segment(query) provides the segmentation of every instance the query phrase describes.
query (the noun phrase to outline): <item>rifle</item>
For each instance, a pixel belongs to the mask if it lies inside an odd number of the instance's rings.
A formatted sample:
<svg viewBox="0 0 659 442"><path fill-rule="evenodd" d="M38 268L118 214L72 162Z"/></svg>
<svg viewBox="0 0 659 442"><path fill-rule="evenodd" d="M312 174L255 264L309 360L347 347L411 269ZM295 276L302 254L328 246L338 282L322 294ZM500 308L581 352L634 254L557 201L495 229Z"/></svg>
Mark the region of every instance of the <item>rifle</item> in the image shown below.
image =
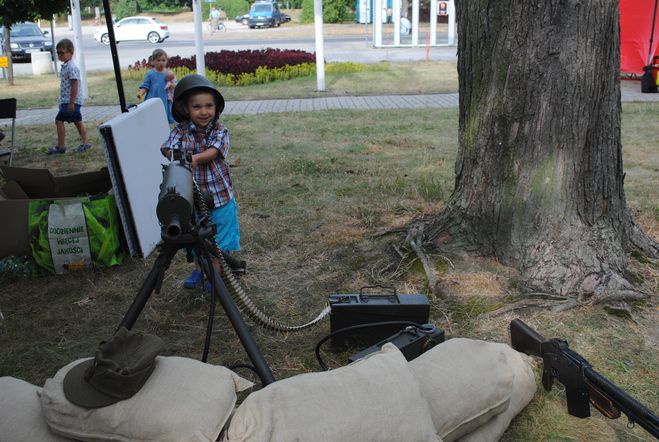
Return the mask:
<svg viewBox="0 0 659 442"><path fill-rule="evenodd" d="M619 418L623 412L632 424L637 423L655 437L659 439L659 418L650 410L593 369L588 361L580 355L569 348L568 343L564 340L557 338L547 340L521 320L515 319L510 323L511 343L513 348L528 355L538 356L543 358L543 367L542 382L545 390L550 391L555 379L565 386L568 411L570 415L581 418L590 417L590 403L605 416L611 419Z"/></svg>

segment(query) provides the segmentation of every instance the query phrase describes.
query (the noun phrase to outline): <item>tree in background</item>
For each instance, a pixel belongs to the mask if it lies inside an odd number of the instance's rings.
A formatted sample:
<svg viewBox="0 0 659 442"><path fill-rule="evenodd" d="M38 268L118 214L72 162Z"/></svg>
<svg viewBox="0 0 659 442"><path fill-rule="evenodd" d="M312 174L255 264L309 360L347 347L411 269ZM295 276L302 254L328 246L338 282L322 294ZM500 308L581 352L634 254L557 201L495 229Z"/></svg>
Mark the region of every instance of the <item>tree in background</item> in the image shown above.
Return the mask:
<svg viewBox="0 0 659 442"><path fill-rule="evenodd" d="M184 9L191 10L192 6L190 0L118 0L111 3L112 13L119 19L144 12L179 12ZM102 6L102 0L85 0L85 6L99 6L98 3ZM202 11L204 7L208 8L208 3L202 2Z"/></svg>
<svg viewBox="0 0 659 442"><path fill-rule="evenodd" d="M617 0L575 0L522 2L514 0L471 0L458 3L459 149L455 167L455 187L446 208L430 222L416 224L407 241L445 251L494 257L502 263L519 268L526 291L560 294L568 298L557 310L583 303L604 303L646 297L633 288L628 278L626 253L633 251L654 258L659 257L659 244L643 232L634 221L625 199L621 139L619 15Z"/></svg>
<svg viewBox="0 0 659 442"><path fill-rule="evenodd" d="M346 0L323 0L323 19L324 23L340 23L346 19L351 8L354 7L354 2ZM314 21L314 0L302 0L302 8L301 23L310 23Z"/></svg>
<svg viewBox="0 0 659 442"><path fill-rule="evenodd" d="M50 0L46 1L38 0L0 0L0 24L3 28L4 40L4 53L8 55L9 60L8 77L9 86L14 84L13 73L13 65L11 61L11 43L10 28L15 23L34 21L41 18L46 19L51 19L54 14L61 12L69 8L69 0Z"/></svg>
<svg viewBox="0 0 659 442"><path fill-rule="evenodd" d="M247 0L220 0L213 3L203 2L202 5L202 16L204 19L208 18L211 6L216 6L220 11L226 15L226 20L233 20L236 16L244 14L248 12L250 8L250 2Z"/></svg>

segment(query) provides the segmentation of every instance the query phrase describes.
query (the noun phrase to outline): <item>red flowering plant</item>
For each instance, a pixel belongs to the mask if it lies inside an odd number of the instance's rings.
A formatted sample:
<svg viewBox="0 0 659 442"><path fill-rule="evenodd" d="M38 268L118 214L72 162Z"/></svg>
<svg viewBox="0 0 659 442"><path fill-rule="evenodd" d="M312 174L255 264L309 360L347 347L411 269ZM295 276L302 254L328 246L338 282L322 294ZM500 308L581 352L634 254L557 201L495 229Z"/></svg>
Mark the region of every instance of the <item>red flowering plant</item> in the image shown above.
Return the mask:
<svg viewBox="0 0 659 442"><path fill-rule="evenodd" d="M268 49L232 51L224 50L217 52L207 52L204 57L208 78L222 84L238 85L260 83L281 79L310 75L315 72L315 54L300 50L286 50L267 48ZM196 56L185 57L173 56L168 60L168 66L179 78L195 71L196 67ZM139 78L150 66L147 60L143 59L129 66L128 78L134 77Z"/></svg>

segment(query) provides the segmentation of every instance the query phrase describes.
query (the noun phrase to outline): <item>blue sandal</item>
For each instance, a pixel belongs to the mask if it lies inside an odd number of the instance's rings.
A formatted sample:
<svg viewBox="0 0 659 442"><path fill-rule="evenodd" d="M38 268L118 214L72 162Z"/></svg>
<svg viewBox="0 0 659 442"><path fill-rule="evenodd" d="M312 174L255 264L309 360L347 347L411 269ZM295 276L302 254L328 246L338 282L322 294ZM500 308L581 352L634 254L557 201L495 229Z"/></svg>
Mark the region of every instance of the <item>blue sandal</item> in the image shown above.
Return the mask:
<svg viewBox="0 0 659 442"><path fill-rule="evenodd" d="M187 289L201 288L202 275L201 271L194 269L196 270L193 270L190 276L184 280L183 287Z"/></svg>
<svg viewBox="0 0 659 442"><path fill-rule="evenodd" d="M81 144L76 148L77 152L84 152L91 148L93 146L90 144Z"/></svg>
<svg viewBox="0 0 659 442"><path fill-rule="evenodd" d="M55 147L48 148L47 153L48 155L59 154L63 154L66 152L66 148L61 148L58 146L53 146Z"/></svg>

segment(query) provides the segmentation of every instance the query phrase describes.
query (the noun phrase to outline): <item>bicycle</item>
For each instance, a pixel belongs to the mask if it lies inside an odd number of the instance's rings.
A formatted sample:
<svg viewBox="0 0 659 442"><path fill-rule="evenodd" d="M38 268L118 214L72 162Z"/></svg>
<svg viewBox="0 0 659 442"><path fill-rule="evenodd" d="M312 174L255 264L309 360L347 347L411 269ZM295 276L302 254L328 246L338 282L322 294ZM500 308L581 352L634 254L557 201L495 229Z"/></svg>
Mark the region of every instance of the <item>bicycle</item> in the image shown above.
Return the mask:
<svg viewBox="0 0 659 442"><path fill-rule="evenodd" d="M219 20L216 29L217 32L226 32L227 30L226 26L223 22L219 22ZM209 23L207 25L207 29L210 33L214 33L212 31L212 25L213 24Z"/></svg>

